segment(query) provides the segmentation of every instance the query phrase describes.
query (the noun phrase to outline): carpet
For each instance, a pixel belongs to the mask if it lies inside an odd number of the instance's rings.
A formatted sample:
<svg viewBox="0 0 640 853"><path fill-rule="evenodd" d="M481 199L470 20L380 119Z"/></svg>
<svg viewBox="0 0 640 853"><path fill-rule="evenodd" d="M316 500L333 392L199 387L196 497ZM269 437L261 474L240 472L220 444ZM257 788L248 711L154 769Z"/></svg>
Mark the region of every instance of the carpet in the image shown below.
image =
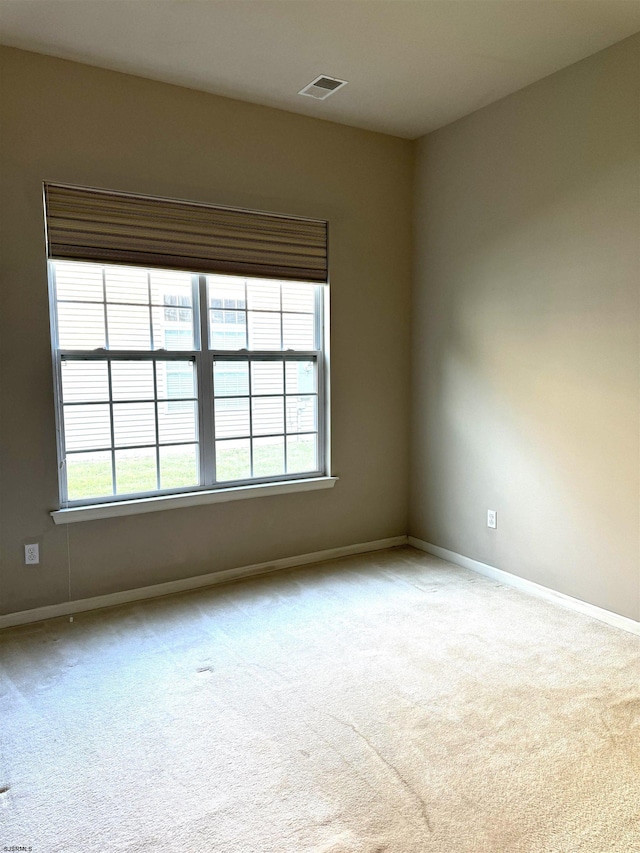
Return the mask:
<svg viewBox="0 0 640 853"><path fill-rule="evenodd" d="M526 595L407 547L336 561L142 603L7 630L0 632L0 850L23 845L38 853L380 853L640 853L640 638Z"/></svg>

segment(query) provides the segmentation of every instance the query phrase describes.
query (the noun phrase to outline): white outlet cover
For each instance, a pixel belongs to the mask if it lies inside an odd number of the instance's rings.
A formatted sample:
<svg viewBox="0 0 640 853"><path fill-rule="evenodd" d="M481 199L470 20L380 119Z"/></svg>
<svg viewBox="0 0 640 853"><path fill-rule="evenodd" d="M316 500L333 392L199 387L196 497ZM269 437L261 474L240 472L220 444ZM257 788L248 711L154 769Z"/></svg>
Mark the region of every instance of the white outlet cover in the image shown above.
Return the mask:
<svg viewBox="0 0 640 853"><path fill-rule="evenodd" d="M497 529L497 510L487 510L487 526L492 529Z"/></svg>
<svg viewBox="0 0 640 853"><path fill-rule="evenodd" d="M39 564L39 545L36 543L32 544L28 544L24 546L25 556L25 564L30 565Z"/></svg>

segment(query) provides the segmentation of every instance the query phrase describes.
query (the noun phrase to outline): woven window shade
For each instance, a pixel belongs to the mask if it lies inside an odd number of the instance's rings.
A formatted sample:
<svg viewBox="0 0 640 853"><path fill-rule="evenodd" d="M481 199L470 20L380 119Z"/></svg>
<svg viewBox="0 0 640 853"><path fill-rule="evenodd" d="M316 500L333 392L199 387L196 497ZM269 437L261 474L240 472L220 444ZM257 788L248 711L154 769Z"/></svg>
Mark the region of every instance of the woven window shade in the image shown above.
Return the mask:
<svg viewBox="0 0 640 853"><path fill-rule="evenodd" d="M48 253L50 258L102 262L193 271L318 282L327 282L327 222L164 199L45 183L45 195Z"/></svg>

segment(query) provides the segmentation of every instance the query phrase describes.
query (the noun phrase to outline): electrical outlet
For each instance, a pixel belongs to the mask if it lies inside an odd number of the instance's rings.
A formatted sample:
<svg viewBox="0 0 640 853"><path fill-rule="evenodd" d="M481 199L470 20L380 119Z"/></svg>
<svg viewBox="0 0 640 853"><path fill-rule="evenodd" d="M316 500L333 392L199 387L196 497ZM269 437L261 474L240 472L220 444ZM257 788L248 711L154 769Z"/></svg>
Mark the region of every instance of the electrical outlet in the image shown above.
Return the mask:
<svg viewBox="0 0 640 853"><path fill-rule="evenodd" d="M25 564L28 565L39 564L39 545L36 543L32 544L28 544L24 546L25 556Z"/></svg>
<svg viewBox="0 0 640 853"><path fill-rule="evenodd" d="M497 529L497 510L487 510L487 527L493 529Z"/></svg>

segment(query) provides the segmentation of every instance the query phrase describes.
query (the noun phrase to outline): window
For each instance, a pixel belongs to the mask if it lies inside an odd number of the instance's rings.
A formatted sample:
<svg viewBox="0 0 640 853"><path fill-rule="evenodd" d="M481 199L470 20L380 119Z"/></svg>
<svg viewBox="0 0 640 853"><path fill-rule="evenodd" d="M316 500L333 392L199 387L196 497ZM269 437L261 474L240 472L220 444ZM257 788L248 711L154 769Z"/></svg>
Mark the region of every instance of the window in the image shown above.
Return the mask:
<svg viewBox="0 0 640 853"><path fill-rule="evenodd" d="M61 506L75 508L75 519L97 515L91 504L113 503L99 512L139 511L140 506L116 504L124 499L200 491L208 494L188 497L192 503L246 495L229 487L298 480L295 490L330 486L327 465L323 308L328 278L327 221L45 182L44 195L58 422ZM270 490L295 488L287 482Z"/></svg>
<svg viewBox="0 0 640 853"><path fill-rule="evenodd" d="M55 259L50 261L53 328L59 432L61 495L63 505L74 506L153 495L313 477L324 475L324 429L323 286L313 283Z"/></svg>

